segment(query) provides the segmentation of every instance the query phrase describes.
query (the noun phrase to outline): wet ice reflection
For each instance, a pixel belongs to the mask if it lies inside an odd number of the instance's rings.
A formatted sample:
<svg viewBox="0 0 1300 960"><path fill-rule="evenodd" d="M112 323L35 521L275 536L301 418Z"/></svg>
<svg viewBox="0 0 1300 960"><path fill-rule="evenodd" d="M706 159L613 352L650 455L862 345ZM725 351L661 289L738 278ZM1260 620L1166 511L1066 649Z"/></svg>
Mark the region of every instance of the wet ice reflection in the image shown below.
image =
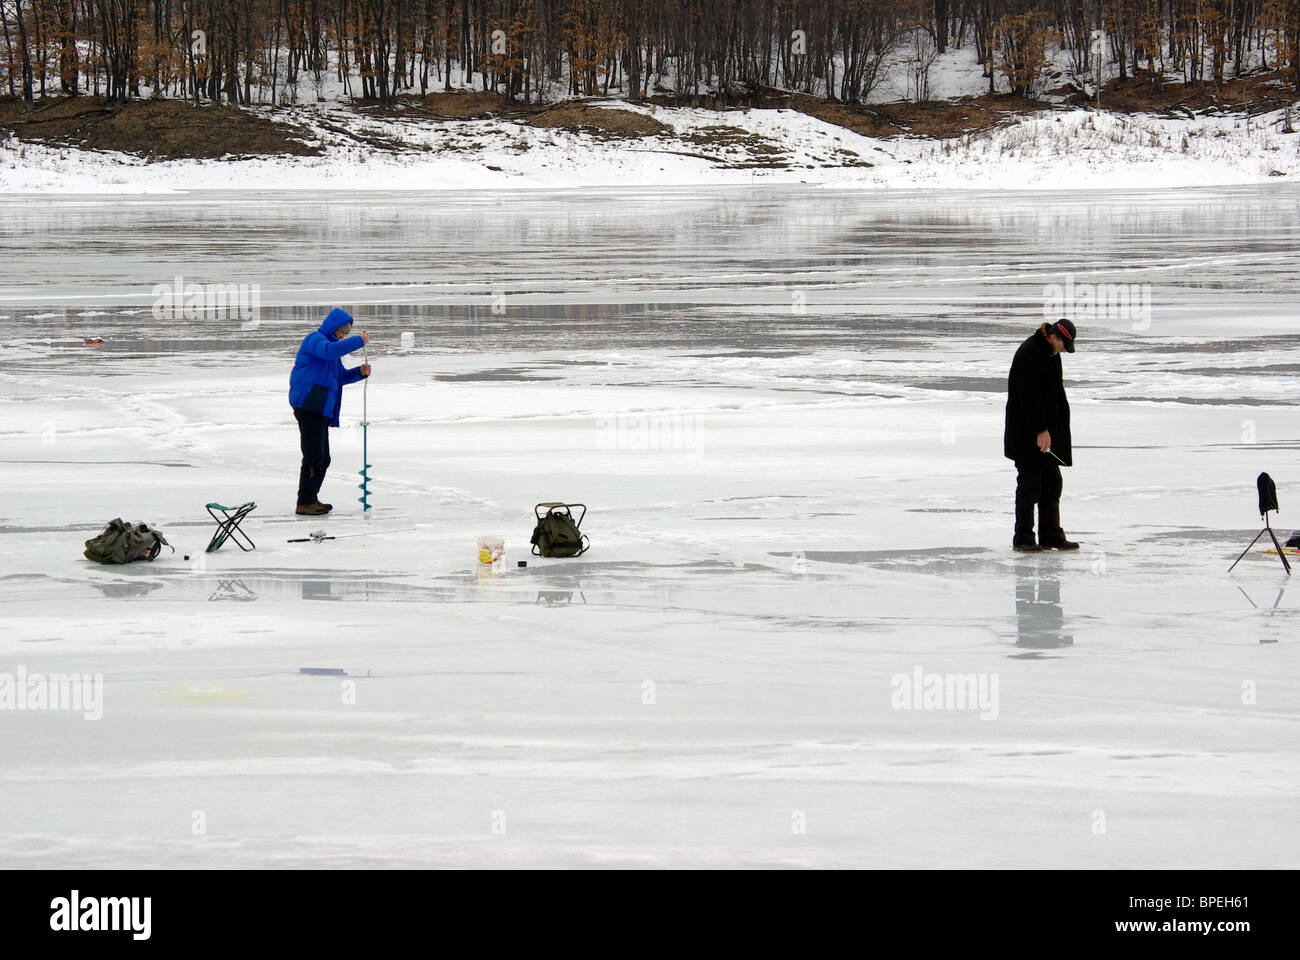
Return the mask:
<svg viewBox="0 0 1300 960"><path fill-rule="evenodd" d="M1047 650L1073 646L1074 636L1064 629L1065 617L1061 597L1061 576L1058 570L1041 568L1036 565L1018 564L1016 568L1015 599L1017 638L1016 646L1030 650Z"/></svg>

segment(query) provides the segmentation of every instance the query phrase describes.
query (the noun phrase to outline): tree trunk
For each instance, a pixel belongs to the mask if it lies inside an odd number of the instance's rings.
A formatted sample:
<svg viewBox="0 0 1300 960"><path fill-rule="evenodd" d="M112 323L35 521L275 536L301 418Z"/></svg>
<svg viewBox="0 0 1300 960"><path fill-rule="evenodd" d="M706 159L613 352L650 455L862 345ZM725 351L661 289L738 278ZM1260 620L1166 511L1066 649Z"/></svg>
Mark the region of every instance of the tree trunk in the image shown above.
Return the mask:
<svg viewBox="0 0 1300 960"><path fill-rule="evenodd" d="M24 101L29 103L33 102L33 77L27 33L23 9L22 0L15 0L15 15L18 27L21 56L21 73L22 95Z"/></svg>

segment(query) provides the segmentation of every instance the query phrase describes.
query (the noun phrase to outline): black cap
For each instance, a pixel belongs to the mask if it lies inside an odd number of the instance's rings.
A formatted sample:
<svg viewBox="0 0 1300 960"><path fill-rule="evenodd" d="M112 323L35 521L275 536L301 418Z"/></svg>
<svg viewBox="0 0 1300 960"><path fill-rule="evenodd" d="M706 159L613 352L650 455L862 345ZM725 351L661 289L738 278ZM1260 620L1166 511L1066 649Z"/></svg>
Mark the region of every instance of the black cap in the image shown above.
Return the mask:
<svg viewBox="0 0 1300 960"><path fill-rule="evenodd" d="M1062 318L1050 327L1049 331L1056 334L1062 341L1064 351L1071 353L1075 353L1075 347L1076 329L1071 320Z"/></svg>

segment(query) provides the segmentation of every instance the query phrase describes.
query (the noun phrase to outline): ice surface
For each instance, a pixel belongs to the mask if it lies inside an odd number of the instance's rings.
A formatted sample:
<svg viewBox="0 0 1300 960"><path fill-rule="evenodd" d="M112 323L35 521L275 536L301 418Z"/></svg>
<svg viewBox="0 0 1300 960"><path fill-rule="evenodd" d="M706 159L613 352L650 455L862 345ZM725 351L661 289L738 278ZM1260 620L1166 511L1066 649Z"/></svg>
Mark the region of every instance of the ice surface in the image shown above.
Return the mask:
<svg viewBox="0 0 1300 960"><path fill-rule="evenodd" d="M0 672L104 674L104 719L63 711L0 710L0 863L6 866L568 864L1297 866L1297 597L1274 557L1250 555L1230 578L1226 567L1257 531L1254 478L1266 469L1278 480L1283 526L1297 516L1298 192L1290 187L1098 194L846 193L806 190L633 190L535 194L187 196L156 200L1 200L0 369ZM1067 473L1063 520L1082 552L1025 557L1009 552L1012 466L1000 457L1003 384L1012 351L1042 317L1045 286L1073 282L1150 284L1151 318L1079 317L1080 351L1066 359L1078 465ZM324 493L337 512L323 520L292 517L298 442L284 392L295 345L337 303L374 334L368 403L372 513L359 516L361 386L348 388ZM259 321L154 319L151 286L185 281L261 284ZM894 709L893 682L916 671L997 678L997 711ZM112 516L158 524L178 550L153 564L98 568L80 558L81 544ZM552 498L586 502L592 551L575 561L526 559L532 504ZM206 501L260 503L245 525L258 550L201 554L210 532ZM475 570L475 537L503 534L507 563L498 577ZM300 667L344 668L349 677L299 675ZM322 527L341 540L288 545Z"/></svg>

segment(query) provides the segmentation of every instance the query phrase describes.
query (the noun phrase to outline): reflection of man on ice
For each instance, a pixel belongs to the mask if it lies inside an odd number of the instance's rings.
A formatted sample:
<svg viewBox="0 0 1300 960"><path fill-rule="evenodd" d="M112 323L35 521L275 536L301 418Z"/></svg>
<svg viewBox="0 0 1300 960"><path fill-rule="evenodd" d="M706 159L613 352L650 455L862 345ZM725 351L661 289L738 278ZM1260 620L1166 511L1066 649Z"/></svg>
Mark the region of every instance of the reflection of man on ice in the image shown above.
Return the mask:
<svg viewBox="0 0 1300 960"><path fill-rule="evenodd" d="M341 357L364 347L370 341L367 331L351 337L353 318L342 309L332 309L318 330L308 335L299 348L290 379L289 400L299 425L302 457L296 514L310 516L327 514L333 505L319 502L318 495L330 462L328 428L339 426L342 386L367 378L372 370L368 363L352 368L344 368Z"/></svg>
<svg viewBox="0 0 1300 960"><path fill-rule="evenodd" d="M1039 573L1036 563L1025 562L1029 569L1017 569L1016 594L1017 646L1032 649L1049 649L1070 646L1074 643L1073 635L1064 632L1064 615L1062 606L1060 581L1056 572Z"/></svg>
<svg viewBox="0 0 1300 960"><path fill-rule="evenodd" d="M1038 552L1045 549L1078 550L1079 544L1068 540L1060 524L1059 506L1063 483L1059 466L1072 466L1070 411L1064 386L1060 352L1075 352L1075 325L1066 318L1051 324L1045 323L1017 349L1009 374L1003 454L1015 462L1018 471L1015 505L1014 549L1020 552ZM1039 537L1034 536L1034 507L1038 507Z"/></svg>

